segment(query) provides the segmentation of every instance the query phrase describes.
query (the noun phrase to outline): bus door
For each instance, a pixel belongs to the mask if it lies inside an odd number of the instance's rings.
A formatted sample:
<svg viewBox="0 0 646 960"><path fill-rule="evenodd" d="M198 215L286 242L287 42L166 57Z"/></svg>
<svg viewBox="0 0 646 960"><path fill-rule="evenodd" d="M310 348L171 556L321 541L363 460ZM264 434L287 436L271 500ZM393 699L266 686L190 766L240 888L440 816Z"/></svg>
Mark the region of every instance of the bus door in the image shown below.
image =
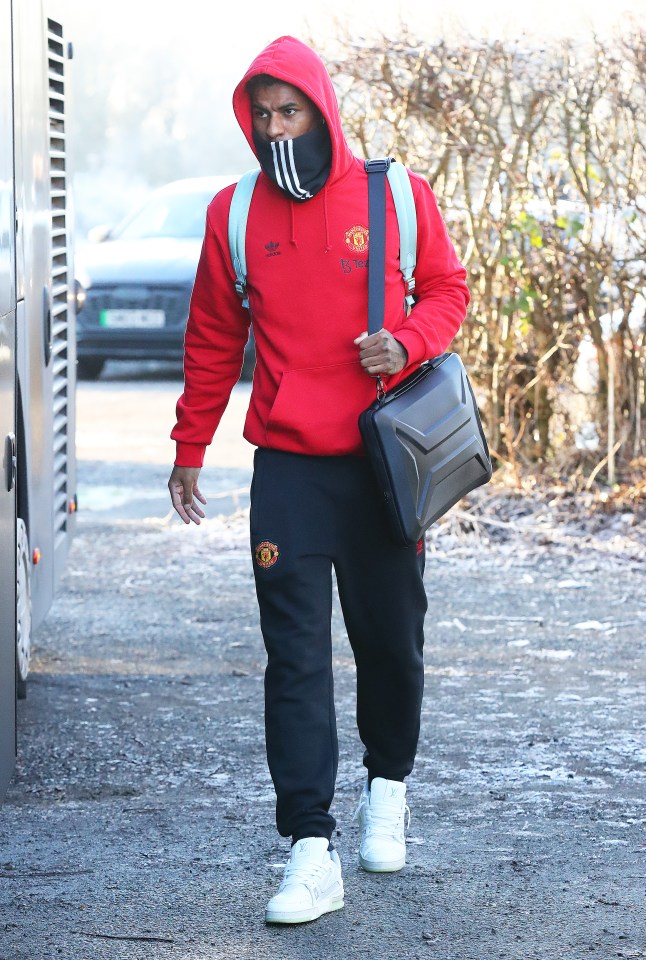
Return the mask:
<svg viewBox="0 0 646 960"><path fill-rule="evenodd" d="M16 544L15 540L16 522L15 488L16 472L15 407L15 224L16 212L14 196L12 46L11 0L0 0L0 437L2 461L0 472L0 799L4 795L15 766L16 733L15 718L16 701L15 688Z"/></svg>

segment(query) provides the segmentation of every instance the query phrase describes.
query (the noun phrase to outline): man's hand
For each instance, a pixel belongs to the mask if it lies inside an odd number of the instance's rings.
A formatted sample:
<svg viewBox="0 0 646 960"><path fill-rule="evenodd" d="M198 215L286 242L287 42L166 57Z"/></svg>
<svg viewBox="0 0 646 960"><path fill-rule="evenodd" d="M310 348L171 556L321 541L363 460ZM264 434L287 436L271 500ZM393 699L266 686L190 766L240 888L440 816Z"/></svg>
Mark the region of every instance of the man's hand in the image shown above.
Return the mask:
<svg viewBox="0 0 646 960"><path fill-rule="evenodd" d="M406 366L408 359L407 351L403 346L389 331L383 329L369 336L366 331L353 341L359 348L359 356L362 367L370 376L391 375L398 373Z"/></svg>
<svg viewBox="0 0 646 960"><path fill-rule="evenodd" d="M201 493L197 484L200 468L194 468L178 466L174 466L168 483L172 504L178 514L187 525L192 521L199 525L205 514L196 501L206 505L207 500Z"/></svg>

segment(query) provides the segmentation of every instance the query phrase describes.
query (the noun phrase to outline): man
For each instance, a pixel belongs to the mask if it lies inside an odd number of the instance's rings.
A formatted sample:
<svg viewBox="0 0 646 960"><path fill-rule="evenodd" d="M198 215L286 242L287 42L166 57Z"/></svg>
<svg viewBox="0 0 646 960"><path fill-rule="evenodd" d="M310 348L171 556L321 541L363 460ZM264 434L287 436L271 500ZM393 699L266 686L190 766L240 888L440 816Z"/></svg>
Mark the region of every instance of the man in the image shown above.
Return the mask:
<svg viewBox="0 0 646 960"><path fill-rule="evenodd" d="M405 864L405 777L412 771L418 739L423 685L423 624L427 603L423 584L424 546L398 547L389 538L386 515L361 444L357 417L374 400L377 374L391 387L423 361L444 351L463 321L468 300L464 269L459 263L426 180L410 173L418 216L418 259L415 306L407 317L398 258L398 227L393 201L388 190L384 330L366 336L369 245L367 174L345 141L332 83L319 56L296 39L284 36L268 46L252 64L233 95L235 115L262 168L251 202L246 237L249 300L258 360L243 436L256 447L251 498L251 545L262 631L268 657L265 679L265 717L268 764L277 794L276 815L279 834L292 839L292 850L279 891L267 904L266 921L281 923L307 922L344 905L339 858L330 841L336 822L330 813L338 761L331 653L332 566L335 570L346 627L357 665L357 719L368 775L358 810L362 827L359 863L367 871L396 871ZM226 230L233 186L220 192L208 207L205 237L194 288L185 340L185 388L177 408L177 456L169 484L173 505L184 522L200 523L206 501L198 486L199 470L241 368L250 319L235 290Z"/></svg>

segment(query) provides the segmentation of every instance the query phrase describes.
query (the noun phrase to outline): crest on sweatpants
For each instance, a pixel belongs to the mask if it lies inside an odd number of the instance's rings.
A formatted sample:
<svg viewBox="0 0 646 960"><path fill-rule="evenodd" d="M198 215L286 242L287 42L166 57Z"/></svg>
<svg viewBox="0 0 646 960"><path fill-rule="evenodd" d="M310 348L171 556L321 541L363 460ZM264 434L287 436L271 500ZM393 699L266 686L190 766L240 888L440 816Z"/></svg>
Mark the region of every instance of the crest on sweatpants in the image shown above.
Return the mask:
<svg viewBox="0 0 646 960"><path fill-rule="evenodd" d="M259 566L263 568L269 568L275 564L279 557L279 547L274 543L266 540L259 543L255 548L255 559Z"/></svg>

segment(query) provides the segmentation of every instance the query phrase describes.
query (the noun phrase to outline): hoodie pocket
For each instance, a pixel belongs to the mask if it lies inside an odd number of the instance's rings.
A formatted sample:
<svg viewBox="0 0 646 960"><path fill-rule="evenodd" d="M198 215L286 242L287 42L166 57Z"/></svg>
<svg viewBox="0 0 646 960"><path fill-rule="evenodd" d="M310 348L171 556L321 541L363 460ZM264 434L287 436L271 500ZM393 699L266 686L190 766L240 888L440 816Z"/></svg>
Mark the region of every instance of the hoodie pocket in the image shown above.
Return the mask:
<svg viewBox="0 0 646 960"><path fill-rule="evenodd" d="M360 452L361 440L358 427L358 415L373 400L374 388L371 380L366 377L357 361L317 367L288 370L284 372L267 423L266 430L268 445L274 448L315 455L340 455Z"/></svg>

